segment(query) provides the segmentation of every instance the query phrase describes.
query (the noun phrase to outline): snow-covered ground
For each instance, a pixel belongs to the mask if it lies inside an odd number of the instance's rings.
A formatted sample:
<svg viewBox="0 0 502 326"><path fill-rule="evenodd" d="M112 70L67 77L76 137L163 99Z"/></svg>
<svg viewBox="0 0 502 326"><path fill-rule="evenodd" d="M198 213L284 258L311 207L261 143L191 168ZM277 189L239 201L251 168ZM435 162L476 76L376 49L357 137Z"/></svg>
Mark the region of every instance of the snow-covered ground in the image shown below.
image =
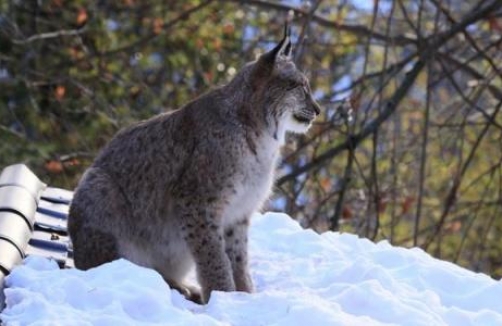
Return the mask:
<svg viewBox="0 0 502 326"><path fill-rule="evenodd" d="M200 306L186 300L175 291L171 291L156 272L120 260L85 272L77 270L59 270L55 263L42 258L31 257L21 266L15 269L7 279L7 307L0 316L6 325L276 325L484 325L502 325L502 283L481 274L476 274L452 264L435 259L417 248L411 250L393 247L386 242L373 243L349 234L328 233L320 235L308 230L302 230L299 225L284 214L269 213L254 216L250 237L251 270L256 289L256 294L214 292L208 305Z"/></svg>

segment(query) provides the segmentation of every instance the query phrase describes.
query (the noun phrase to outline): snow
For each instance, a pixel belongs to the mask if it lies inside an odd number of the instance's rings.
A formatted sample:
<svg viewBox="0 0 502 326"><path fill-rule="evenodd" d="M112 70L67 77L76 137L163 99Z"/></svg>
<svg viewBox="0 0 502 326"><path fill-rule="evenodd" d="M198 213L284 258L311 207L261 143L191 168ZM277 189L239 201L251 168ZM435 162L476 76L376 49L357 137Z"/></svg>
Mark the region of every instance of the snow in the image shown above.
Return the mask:
<svg viewBox="0 0 502 326"><path fill-rule="evenodd" d="M471 325L502 325L502 284L483 274L477 274L450 263L434 259L422 250L393 247L386 241L375 243L352 235L329 232L321 235L303 229L287 215L275 213L254 216L250 233L250 267L256 290L254 294L213 292L210 302L203 307L188 301L169 287L155 271L137 266L125 260L119 260L85 272L74 269L59 270L55 262L39 257L29 257L7 277L6 306L0 317L8 325L256 325Z"/></svg>

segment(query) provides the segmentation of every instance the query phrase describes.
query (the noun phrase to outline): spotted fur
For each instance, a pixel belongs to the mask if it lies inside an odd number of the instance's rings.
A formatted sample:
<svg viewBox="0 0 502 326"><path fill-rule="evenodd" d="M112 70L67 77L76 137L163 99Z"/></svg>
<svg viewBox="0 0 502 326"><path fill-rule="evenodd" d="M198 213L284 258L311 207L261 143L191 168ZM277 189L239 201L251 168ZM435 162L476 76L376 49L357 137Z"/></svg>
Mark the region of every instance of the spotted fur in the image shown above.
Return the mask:
<svg viewBox="0 0 502 326"><path fill-rule="evenodd" d="M274 170L286 132L305 132L320 110L312 97L307 79L295 66L291 59L291 43L287 35L274 49L244 67L229 84L209 92L176 111L157 116L119 132L102 151L80 181L71 206L68 226L74 249L74 260L77 268L86 269L123 257L135 263L157 270L171 286L196 301L207 302L212 290L253 292L253 285L248 269L247 236L250 216L262 206L272 190ZM184 287L183 282L187 273L194 264L202 291L200 295Z"/></svg>

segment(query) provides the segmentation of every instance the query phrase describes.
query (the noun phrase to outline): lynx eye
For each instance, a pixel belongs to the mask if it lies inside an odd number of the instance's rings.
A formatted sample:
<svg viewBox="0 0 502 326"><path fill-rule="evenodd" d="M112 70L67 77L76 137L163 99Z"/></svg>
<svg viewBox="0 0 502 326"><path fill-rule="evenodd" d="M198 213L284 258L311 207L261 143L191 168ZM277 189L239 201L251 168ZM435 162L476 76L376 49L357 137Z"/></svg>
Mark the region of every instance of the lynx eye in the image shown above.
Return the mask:
<svg viewBox="0 0 502 326"><path fill-rule="evenodd" d="M290 91L294 89L302 86L302 85L298 83L298 82L294 80L291 80L287 82L286 89L288 91Z"/></svg>

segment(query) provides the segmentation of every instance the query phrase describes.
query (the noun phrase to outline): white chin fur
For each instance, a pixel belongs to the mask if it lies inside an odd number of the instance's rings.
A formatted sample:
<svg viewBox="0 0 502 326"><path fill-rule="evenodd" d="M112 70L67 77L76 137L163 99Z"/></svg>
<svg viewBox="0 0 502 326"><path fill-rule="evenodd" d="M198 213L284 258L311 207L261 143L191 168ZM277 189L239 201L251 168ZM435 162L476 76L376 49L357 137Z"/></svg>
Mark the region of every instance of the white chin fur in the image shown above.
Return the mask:
<svg viewBox="0 0 502 326"><path fill-rule="evenodd" d="M302 123L298 121L291 116L286 119L285 124L285 131L295 133L306 133L310 127L311 123L308 124Z"/></svg>
<svg viewBox="0 0 502 326"><path fill-rule="evenodd" d="M291 116L288 116L283 119L279 124L279 129L277 135L277 139L282 146L285 142L286 134L287 132L296 133L302 134L307 132L311 125L311 124L300 123L300 122L295 119Z"/></svg>

